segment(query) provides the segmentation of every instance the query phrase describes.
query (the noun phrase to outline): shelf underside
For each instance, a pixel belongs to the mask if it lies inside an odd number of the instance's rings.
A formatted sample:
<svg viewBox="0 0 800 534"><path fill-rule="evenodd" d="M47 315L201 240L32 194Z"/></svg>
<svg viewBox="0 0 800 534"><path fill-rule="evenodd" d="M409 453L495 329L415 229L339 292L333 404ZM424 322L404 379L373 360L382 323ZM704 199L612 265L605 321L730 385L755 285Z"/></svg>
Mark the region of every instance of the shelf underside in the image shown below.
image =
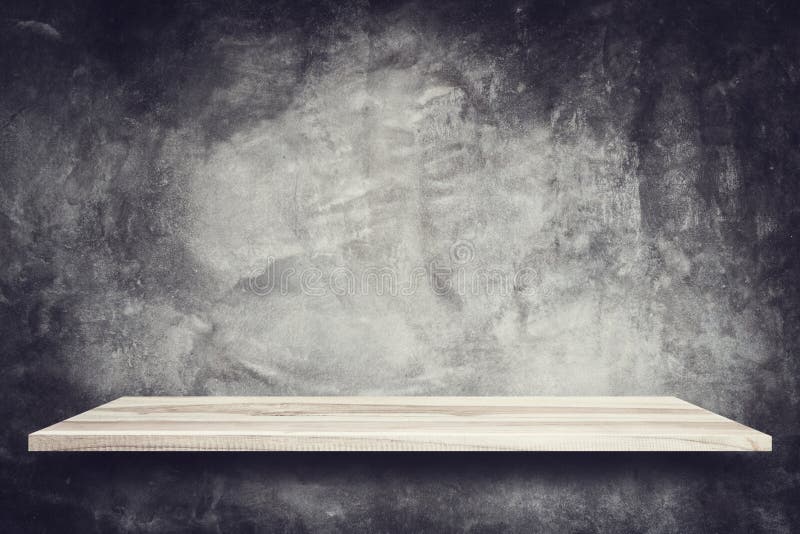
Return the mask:
<svg viewBox="0 0 800 534"><path fill-rule="evenodd" d="M674 397L123 397L29 435L29 450L37 451L770 451L772 437Z"/></svg>

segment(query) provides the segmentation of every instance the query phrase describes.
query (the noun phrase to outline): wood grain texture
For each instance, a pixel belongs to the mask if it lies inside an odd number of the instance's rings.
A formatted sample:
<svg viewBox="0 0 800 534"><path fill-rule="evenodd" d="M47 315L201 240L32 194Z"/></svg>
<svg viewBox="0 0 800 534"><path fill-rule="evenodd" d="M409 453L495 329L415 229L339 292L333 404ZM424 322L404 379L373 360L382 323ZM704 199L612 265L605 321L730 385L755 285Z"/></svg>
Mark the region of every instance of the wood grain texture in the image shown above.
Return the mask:
<svg viewBox="0 0 800 534"><path fill-rule="evenodd" d="M771 451L771 437L674 397L123 397L29 435L29 451L598 451Z"/></svg>

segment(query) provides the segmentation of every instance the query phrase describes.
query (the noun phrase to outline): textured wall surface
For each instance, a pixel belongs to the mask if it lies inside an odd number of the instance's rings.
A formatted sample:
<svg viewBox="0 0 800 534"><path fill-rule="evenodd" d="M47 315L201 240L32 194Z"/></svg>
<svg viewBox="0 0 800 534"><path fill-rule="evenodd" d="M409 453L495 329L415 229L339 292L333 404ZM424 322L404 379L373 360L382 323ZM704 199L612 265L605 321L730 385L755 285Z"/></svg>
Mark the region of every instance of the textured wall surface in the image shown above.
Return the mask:
<svg viewBox="0 0 800 534"><path fill-rule="evenodd" d="M800 324L797 282L800 272L800 18L788 2L452 2L287 1L269 3L229 0L214 2L4 2L0 24L0 404L0 530L7 532L205 531L212 532L790 532L800 530ZM772 454L27 454L26 433L122 395L379 394L403 395L672 394L774 435Z"/></svg>

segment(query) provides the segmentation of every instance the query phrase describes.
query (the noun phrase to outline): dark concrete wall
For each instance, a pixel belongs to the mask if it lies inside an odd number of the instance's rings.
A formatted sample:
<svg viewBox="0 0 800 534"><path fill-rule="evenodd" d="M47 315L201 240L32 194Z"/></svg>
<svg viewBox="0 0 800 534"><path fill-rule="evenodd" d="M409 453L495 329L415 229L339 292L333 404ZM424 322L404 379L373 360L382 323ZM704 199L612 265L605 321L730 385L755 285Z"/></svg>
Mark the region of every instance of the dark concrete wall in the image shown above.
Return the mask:
<svg viewBox="0 0 800 534"><path fill-rule="evenodd" d="M798 308L800 164L800 20L789 2L634 2L131 2L5 2L0 23L0 347L3 432L0 444L0 531L573 532L791 532L800 528ZM505 394L673 394L774 435L772 454L33 454L25 452L27 433L120 395Z"/></svg>

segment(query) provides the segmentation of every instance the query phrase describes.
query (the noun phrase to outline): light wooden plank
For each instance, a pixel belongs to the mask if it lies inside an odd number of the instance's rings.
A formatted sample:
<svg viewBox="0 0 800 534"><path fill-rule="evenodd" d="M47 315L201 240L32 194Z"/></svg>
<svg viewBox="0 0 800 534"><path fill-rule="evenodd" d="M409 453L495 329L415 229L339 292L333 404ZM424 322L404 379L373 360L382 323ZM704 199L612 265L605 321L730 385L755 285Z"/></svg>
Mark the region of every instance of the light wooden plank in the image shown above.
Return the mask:
<svg viewBox="0 0 800 534"><path fill-rule="evenodd" d="M29 435L30 451L770 451L772 437L674 397L123 397Z"/></svg>

